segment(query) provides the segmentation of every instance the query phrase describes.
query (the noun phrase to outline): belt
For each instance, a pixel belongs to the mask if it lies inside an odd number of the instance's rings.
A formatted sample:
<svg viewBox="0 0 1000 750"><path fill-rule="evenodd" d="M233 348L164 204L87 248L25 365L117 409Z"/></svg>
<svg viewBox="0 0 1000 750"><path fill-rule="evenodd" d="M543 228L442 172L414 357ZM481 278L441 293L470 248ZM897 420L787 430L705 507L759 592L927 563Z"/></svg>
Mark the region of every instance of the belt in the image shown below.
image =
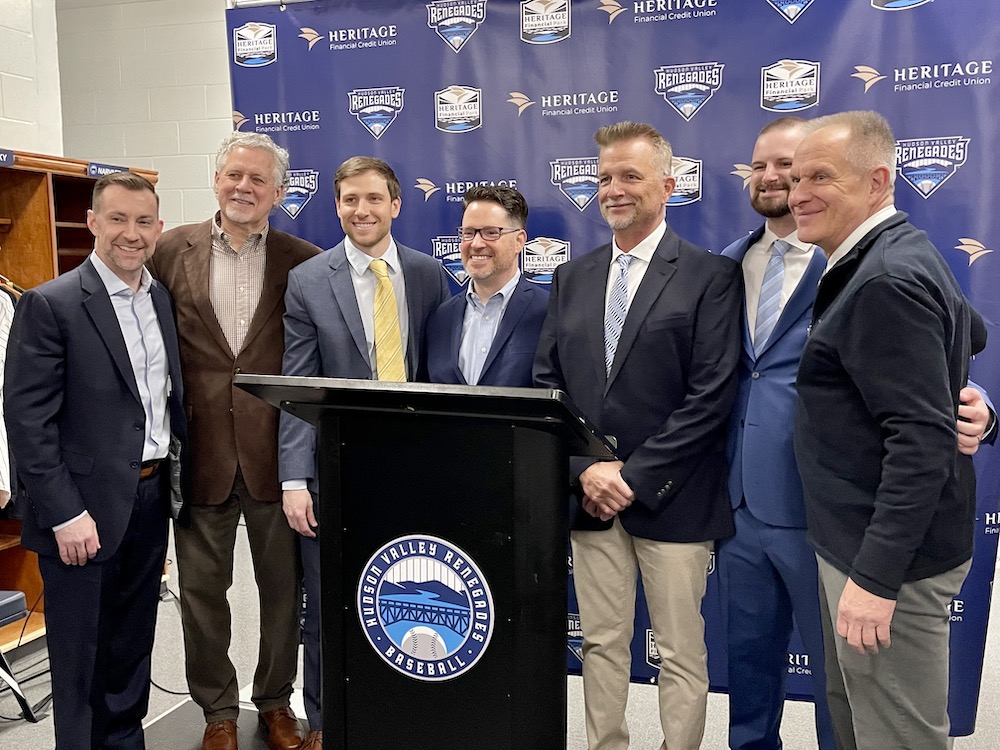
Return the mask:
<svg viewBox="0 0 1000 750"><path fill-rule="evenodd" d="M142 462L139 475L141 480L152 478L156 475L165 459L156 459Z"/></svg>

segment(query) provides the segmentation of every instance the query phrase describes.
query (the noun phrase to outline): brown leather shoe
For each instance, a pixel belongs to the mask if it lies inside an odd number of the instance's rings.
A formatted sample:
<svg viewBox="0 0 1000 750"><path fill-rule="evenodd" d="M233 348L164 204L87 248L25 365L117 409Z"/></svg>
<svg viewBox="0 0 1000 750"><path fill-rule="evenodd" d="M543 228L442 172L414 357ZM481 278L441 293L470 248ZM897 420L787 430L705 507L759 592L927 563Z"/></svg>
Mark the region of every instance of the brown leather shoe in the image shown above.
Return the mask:
<svg viewBox="0 0 1000 750"><path fill-rule="evenodd" d="M311 730L303 741L298 750L322 750L323 742L323 732L320 730Z"/></svg>
<svg viewBox="0 0 1000 750"><path fill-rule="evenodd" d="M297 750L302 740L299 732L300 726L294 712L288 707L283 707L259 713L259 724L266 734L268 747L272 750Z"/></svg>
<svg viewBox="0 0 1000 750"><path fill-rule="evenodd" d="M237 750L237 725L235 720L225 720L208 723L205 730L202 743L202 750Z"/></svg>

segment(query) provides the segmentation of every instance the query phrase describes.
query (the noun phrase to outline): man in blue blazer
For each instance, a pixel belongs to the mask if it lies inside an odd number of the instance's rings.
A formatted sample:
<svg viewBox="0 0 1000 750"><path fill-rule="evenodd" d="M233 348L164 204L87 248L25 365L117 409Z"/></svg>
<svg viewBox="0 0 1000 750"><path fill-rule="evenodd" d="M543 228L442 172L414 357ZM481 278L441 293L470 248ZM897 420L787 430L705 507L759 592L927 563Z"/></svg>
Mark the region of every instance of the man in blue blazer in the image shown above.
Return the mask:
<svg viewBox="0 0 1000 750"><path fill-rule="evenodd" d="M371 157L351 157L338 168L334 181L337 212L347 238L335 247L298 265L289 275L285 301L285 348L282 373L289 376L314 376L362 379L413 379L421 368L420 357L427 318L449 295L447 277L440 262L423 253L396 243L391 234L392 220L398 216L402 198L398 179L388 163ZM322 748L320 633L319 534L315 504L318 491L315 434L313 426L282 412L279 433L279 476L282 482L284 511L291 527L299 532L308 605L304 628L304 700L311 731L301 748ZM391 344L380 341L375 306L379 297L377 269L390 280L397 321ZM390 346L400 349L403 361L396 376L387 369L401 363L384 360Z"/></svg>
<svg viewBox="0 0 1000 750"><path fill-rule="evenodd" d="M824 654L815 556L805 539L806 522L801 483L791 441L797 398L795 379L811 321L817 286L827 263L823 253L797 239L795 222L788 209L789 175L794 151L805 134L803 118L789 117L770 122L760 133L753 150L749 188L751 206L767 220L763 226L727 247L722 254L742 264L745 284L738 394L729 436L729 487L737 534L719 545L716 559L727 609L728 675L730 698L730 748L737 750L777 750L782 747L779 732L785 695L789 643L794 619L808 655L815 698L817 737L821 750L836 748L825 693ZM776 242L782 252L783 275L778 286L763 280ZM778 298L769 332L761 311L768 313L767 288L762 296L762 283L776 291Z"/></svg>
<svg viewBox="0 0 1000 750"><path fill-rule="evenodd" d="M162 228L154 188L145 178L125 171L98 179L87 223L95 237L94 252L75 269L26 293L18 303L9 341L5 375L5 417L25 500L22 543L37 553L45 590L45 614L52 679L55 734L57 750L142 750L145 746L141 723L148 706L151 655L160 582L166 553L171 483L167 456L183 454L186 434L178 344L170 297L142 265L153 253Z"/></svg>
<svg viewBox="0 0 1000 750"><path fill-rule="evenodd" d="M534 369L537 386L563 389L597 428L616 441L618 461L574 459L569 471L580 501L571 512L574 573L584 639L583 679L588 741L591 750L625 750L630 745L625 717L638 572L642 574L654 637L660 654L659 705L665 748L697 750L703 737L708 693L707 660L701 606L714 541L734 533L726 488L725 435L736 389L734 376L739 350L738 328L741 282L738 265L682 240L665 222L665 205L674 187L671 145L651 125L622 122L597 130L600 211L612 230L614 241L556 268Z"/></svg>
<svg viewBox="0 0 1000 750"><path fill-rule="evenodd" d="M428 380L437 383L525 387L532 386L531 368L548 302L548 292L527 280L518 269L518 259L526 240L527 202L517 189L504 186L473 186L463 196L464 213L460 233L462 263L471 280L467 292L453 297L440 306L428 319L426 340Z"/></svg>

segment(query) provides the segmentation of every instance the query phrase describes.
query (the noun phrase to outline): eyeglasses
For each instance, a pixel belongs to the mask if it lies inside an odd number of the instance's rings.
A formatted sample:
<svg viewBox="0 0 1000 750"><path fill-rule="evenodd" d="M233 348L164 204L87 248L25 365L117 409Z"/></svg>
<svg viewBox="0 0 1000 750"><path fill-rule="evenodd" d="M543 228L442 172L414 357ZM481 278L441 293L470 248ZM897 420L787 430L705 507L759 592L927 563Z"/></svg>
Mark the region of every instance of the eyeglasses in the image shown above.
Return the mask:
<svg viewBox="0 0 1000 750"><path fill-rule="evenodd" d="M456 230L459 237L463 242L471 242L475 237L478 232L484 241L497 241L503 234L520 231L520 227L502 227L488 226L479 228L465 227L457 227Z"/></svg>

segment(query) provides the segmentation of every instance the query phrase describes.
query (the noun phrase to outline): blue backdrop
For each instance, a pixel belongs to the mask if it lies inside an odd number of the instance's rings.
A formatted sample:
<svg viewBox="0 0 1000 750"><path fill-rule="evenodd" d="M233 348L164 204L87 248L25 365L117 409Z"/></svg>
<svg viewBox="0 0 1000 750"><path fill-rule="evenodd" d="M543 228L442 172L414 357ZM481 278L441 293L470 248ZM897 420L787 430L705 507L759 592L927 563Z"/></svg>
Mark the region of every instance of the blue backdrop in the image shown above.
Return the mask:
<svg viewBox="0 0 1000 750"><path fill-rule="evenodd" d="M334 170L345 158L363 153L390 161L403 185L403 208L392 232L403 242L442 259L456 291L465 284L454 229L461 221L461 196L471 183L510 184L524 193L531 208L522 268L537 283L548 284L553 267L608 240L609 233L596 204L596 150L591 136L598 127L622 119L652 122L673 144L678 188L668 206L668 221L682 236L716 251L761 223L745 193L750 153L759 127L784 113L810 117L847 109L875 109L887 116L900 142L896 205L929 234L984 317L991 333L990 345L973 364L973 378L1000 396L998 258L1000 223L992 190L996 171L998 81L993 66L1000 53L1000 13L989 4L955 0L413 0L323 0L309 3L228 10L235 129L268 133L292 152L292 169L287 201L272 218L275 225L327 248L343 238L331 193ZM974 728L1000 516L996 510L997 463L985 448L977 459L980 483L974 566L952 611L952 733L964 736ZM724 690L727 678L715 575L704 605L713 689ZM633 680L655 681L656 658L644 609L639 609L633 653ZM789 656L789 692L794 697L810 697L808 657L796 640ZM569 620L569 667L578 670L579 623L571 597Z"/></svg>

